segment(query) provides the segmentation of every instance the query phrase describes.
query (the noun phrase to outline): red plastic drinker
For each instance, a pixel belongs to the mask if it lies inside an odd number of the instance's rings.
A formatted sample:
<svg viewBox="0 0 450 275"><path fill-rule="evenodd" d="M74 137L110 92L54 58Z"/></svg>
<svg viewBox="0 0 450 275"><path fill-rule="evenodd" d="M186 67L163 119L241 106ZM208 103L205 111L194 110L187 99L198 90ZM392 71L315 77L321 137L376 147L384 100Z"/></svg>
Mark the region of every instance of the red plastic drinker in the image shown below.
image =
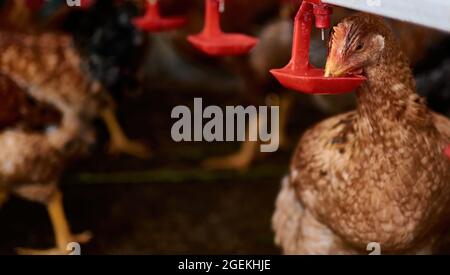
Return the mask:
<svg viewBox="0 0 450 275"><path fill-rule="evenodd" d="M225 33L221 30L220 23L220 15L221 5L223 6L225 0L205 0L205 10L206 10L204 30L198 34L188 36L188 41L195 47L201 51L209 55L214 56L241 55L249 52L257 43L258 39L246 35L235 33Z"/></svg>
<svg viewBox="0 0 450 275"><path fill-rule="evenodd" d="M281 69L274 69L270 71L284 87L300 92L312 94L341 94L351 92L360 86L367 79L361 76L343 77L325 77L323 69L314 68L309 61L309 51L313 17L315 17L315 24L317 28L330 28L331 7L323 3L319 0L304 0L295 18L294 37L292 52L292 58L288 65Z"/></svg>
<svg viewBox="0 0 450 275"><path fill-rule="evenodd" d="M150 32L157 32L166 31L178 28L186 24L187 20L183 17L162 17L160 14L158 0L148 0L146 8L146 12L144 16L135 18L133 21L133 23L135 26L143 31Z"/></svg>

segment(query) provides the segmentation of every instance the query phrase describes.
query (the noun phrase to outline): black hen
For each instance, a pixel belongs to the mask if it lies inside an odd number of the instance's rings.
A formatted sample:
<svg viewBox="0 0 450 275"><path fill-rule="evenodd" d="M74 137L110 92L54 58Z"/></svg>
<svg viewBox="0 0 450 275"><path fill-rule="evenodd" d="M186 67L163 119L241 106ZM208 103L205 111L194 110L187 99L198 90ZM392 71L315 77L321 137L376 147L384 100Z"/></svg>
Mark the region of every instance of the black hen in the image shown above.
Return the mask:
<svg viewBox="0 0 450 275"><path fill-rule="evenodd" d="M417 90L422 96L426 97L429 105L431 109L449 116L450 114L450 42L450 38L448 38L443 42L429 51L431 52L424 63L419 65L416 74Z"/></svg>
<svg viewBox="0 0 450 275"><path fill-rule="evenodd" d="M75 43L81 54L85 56L91 75L102 83L107 90L117 97L122 97L124 92L136 91L139 87L138 71L145 49L147 41L146 36L134 27L131 22L132 18L138 15L138 8L128 1L98 1L88 10L78 10L71 12L66 21L65 25L65 29L73 34Z"/></svg>

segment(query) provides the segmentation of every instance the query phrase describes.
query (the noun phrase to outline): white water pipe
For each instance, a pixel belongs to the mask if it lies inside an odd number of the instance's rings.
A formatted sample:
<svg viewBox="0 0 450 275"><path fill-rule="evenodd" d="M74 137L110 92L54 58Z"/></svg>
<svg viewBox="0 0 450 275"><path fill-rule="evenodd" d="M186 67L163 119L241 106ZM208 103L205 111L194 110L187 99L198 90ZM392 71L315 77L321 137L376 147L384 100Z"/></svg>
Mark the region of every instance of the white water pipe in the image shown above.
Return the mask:
<svg viewBox="0 0 450 275"><path fill-rule="evenodd" d="M450 33L450 0L321 0L325 3L371 13L390 18L408 22L436 29Z"/></svg>

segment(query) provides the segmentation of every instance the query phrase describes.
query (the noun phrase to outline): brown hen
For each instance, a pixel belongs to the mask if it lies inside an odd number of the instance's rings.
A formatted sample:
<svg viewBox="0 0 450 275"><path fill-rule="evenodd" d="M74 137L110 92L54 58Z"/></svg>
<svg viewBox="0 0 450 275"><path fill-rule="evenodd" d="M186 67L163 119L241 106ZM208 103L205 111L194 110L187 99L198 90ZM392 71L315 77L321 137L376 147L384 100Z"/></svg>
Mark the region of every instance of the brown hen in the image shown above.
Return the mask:
<svg viewBox="0 0 450 275"><path fill-rule="evenodd" d="M0 159L0 205L4 202L11 193L29 200L45 204L49 213L56 237L56 248L48 250L37 250L21 249L17 252L24 254L67 254L66 245L71 242L83 243L90 239L89 232L78 235L72 235L64 213L62 202L62 196L57 186L60 175L67 160L82 153L93 140L93 136L87 126L79 124L79 119L73 115L70 111L59 109L58 102L53 101L54 97L38 100L30 94L30 90L21 89L16 83L4 75L0 75L0 95L2 99L0 103Z"/></svg>
<svg viewBox="0 0 450 275"><path fill-rule="evenodd" d="M115 117L113 100L97 80L91 79L84 63L73 46L72 40L67 36L55 33L35 34L22 34L3 31L0 35L0 49L3 53L0 57L0 72L9 77L23 88L28 88L37 99L54 102L61 110L70 112L81 121L88 122L100 116L104 119L111 135L111 147L112 152L125 153L139 157L148 157L148 151L146 147L138 143L130 141L125 135Z"/></svg>
<svg viewBox="0 0 450 275"><path fill-rule="evenodd" d="M267 73L271 68L284 66L289 61L292 42L293 25L291 16L294 11L296 6L288 1L283 1L279 7L279 13L278 18L265 24L259 32L259 42L250 53L247 59L239 60L229 65L233 71L242 76L245 83L247 102L255 106L267 104L270 105L280 105L280 131L279 142L282 147L286 146L287 142L286 132L288 116L290 110L293 104L293 99L291 94L282 93L280 97L275 93L283 88ZM228 169L246 171L258 155L259 142L247 141L243 142L239 151L228 156L211 158L204 162L204 167L217 170ZM258 121L262 124L267 122L256 116L249 121L248 132L251 129L258 129Z"/></svg>
<svg viewBox="0 0 450 275"><path fill-rule="evenodd" d="M443 239L444 229L448 224L450 191L450 161L442 152L450 141L450 121L430 111L422 98L416 94L415 83L407 60L390 29L381 18L366 14L358 14L345 19L335 28L330 43L330 52L326 66L326 76L339 76L361 71L368 79L356 93L358 105L355 111L330 118L309 129L301 139L292 161L290 176L284 180L282 189L277 199L273 222L277 242L286 254L350 254L363 253L369 243L376 242L380 244L383 253L435 253L439 242Z"/></svg>

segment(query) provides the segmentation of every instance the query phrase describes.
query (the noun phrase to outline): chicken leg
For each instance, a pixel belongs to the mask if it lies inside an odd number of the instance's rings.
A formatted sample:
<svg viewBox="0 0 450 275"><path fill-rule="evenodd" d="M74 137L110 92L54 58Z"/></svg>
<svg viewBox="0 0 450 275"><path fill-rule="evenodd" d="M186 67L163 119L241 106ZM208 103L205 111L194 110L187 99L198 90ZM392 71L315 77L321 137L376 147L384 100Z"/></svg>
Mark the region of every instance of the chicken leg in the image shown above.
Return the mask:
<svg viewBox="0 0 450 275"><path fill-rule="evenodd" d="M257 147L260 143L256 141L249 141L248 138L252 132L258 131L258 115L250 118L250 124L247 130L249 133L246 140L242 143L241 148L238 152L224 157L211 158L203 162L203 166L207 169L214 170L234 170L243 171L247 170L249 166L255 157L257 152ZM253 136L257 136L257 134Z"/></svg>
<svg viewBox="0 0 450 275"><path fill-rule="evenodd" d="M17 249L18 254L25 255L67 255L71 252L67 246L72 242L81 244L89 242L92 237L91 233L85 232L75 235L70 232L70 228L66 218L63 206L62 193L58 191L50 200L47 204L47 209L53 227L55 238L56 243L56 247L51 249L41 250L21 248Z"/></svg>
<svg viewBox="0 0 450 275"><path fill-rule="evenodd" d="M214 170L233 170L244 171L248 169L248 168L256 157L258 153L258 146L261 142L256 142L245 140L241 146L240 150L236 153L224 157L212 158L203 162L203 166L207 169ZM292 106L292 98L289 96L282 96L281 98L277 95L269 95L266 99L267 104L270 106L280 105L280 128L279 139L281 147L285 147L287 143L286 132L288 117L289 112ZM251 119L248 131L258 131L258 117L256 116ZM260 120L259 123L266 123Z"/></svg>
<svg viewBox="0 0 450 275"><path fill-rule="evenodd" d="M241 149L236 153L223 157L212 158L207 160L203 162L203 166L207 169L214 170L234 170L243 171L247 170L249 166L252 162L255 157L259 143L259 142L248 141L244 141L241 146Z"/></svg>
<svg viewBox="0 0 450 275"><path fill-rule="evenodd" d="M111 153L124 153L136 157L145 159L150 157L150 152L148 148L144 145L140 143L131 140L126 136L117 119L114 110L111 108L104 110L101 115L109 131L111 138L110 149L109 147Z"/></svg>
<svg viewBox="0 0 450 275"><path fill-rule="evenodd" d="M288 148L290 143L287 135L287 131L289 119L289 115L293 105L294 105L294 98L290 94L286 93L282 93L281 95L275 94L271 94L266 97L266 101L269 106L280 106L279 123L279 144L280 148L284 149Z"/></svg>

